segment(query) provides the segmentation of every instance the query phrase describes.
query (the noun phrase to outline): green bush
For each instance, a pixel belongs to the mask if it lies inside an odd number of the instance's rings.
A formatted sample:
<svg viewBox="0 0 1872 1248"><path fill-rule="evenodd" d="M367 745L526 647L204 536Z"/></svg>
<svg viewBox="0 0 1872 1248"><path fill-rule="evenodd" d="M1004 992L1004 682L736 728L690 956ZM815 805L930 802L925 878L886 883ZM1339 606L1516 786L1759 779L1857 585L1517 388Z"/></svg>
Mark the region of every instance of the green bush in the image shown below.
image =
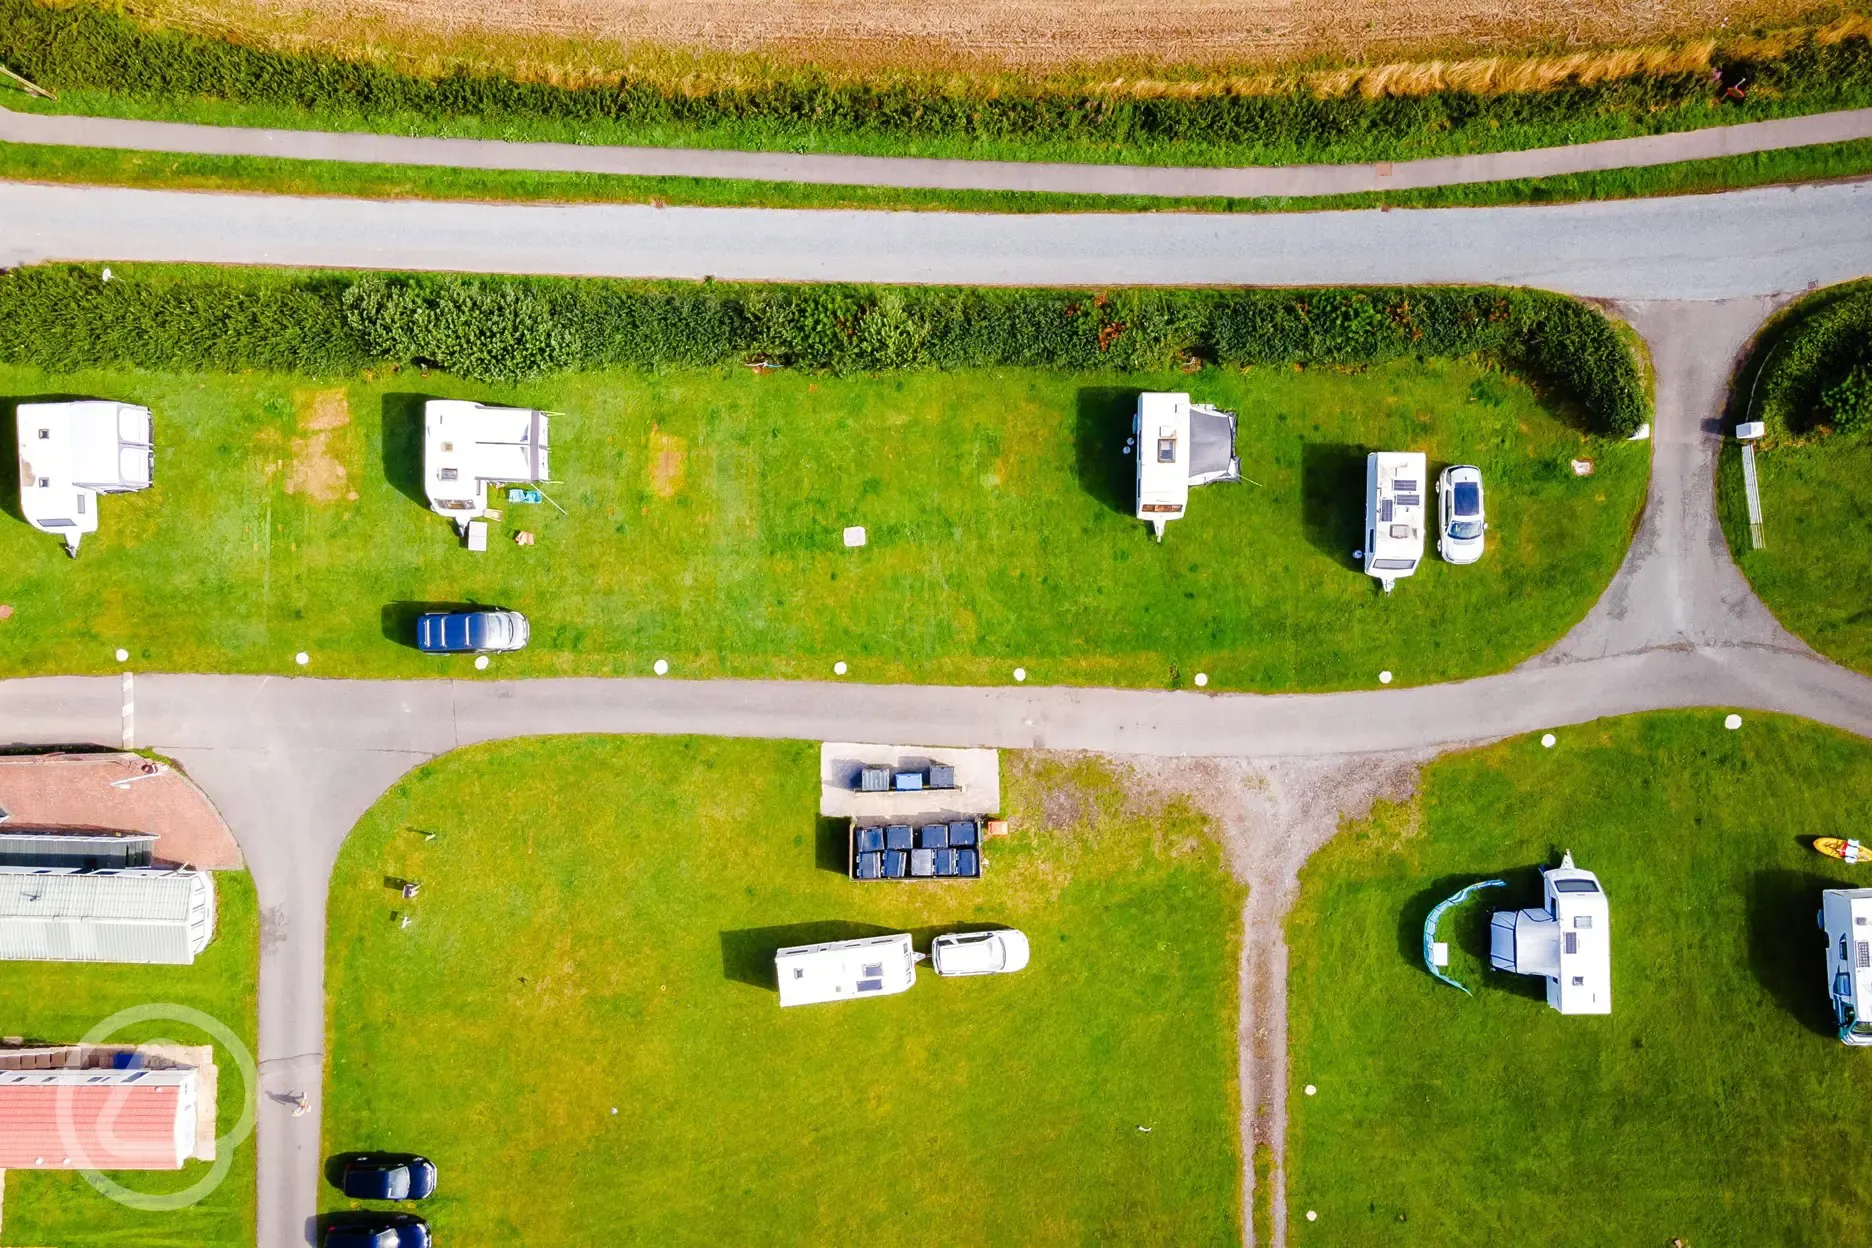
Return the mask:
<svg viewBox="0 0 1872 1248"><path fill-rule="evenodd" d="M433 366L476 380L507 381L558 371L611 367L720 366L761 359L783 366L838 372L1026 366L1085 372L1164 372L1193 357L1227 365L1365 365L1405 356L1490 356L1552 385L1599 432L1626 435L1646 418L1647 403L1632 354L1607 319L1583 304L1545 292L1480 288L1236 291L1132 289L1096 293L1035 289L743 285L427 275L298 275L187 269L129 270L107 284L87 268L23 269L0 278L0 358L60 371L92 366L342 373L376 361Z"/></svg>
<svg viewBox="0 0 1872 1248"><path fill-rule="evenodd" d="M1831 423L1838 431L1847 432L1872 426L1872 367L1859 366L1821 393L1821 405L1828 412Z"/></svg>
<svg viewBox="0 0 1872 1248"><path fill-rule="evenodd" d="M1778 436L1804 436L1824 424L1842 431L1872 425L1872 286L1862 285L1821 292L1795 307L1764 341L1758 375L1751 385L1756 400L1751 414Z"/></svg>
<svg viewBox="0 0 1872 1248"><path fill-rule="evenodd" d="M1611 117L1618 132L1642 133L1794 112L1872 104L1872 44L1860 37L1826 45L1809 41L1774 59L1731 58L1724 66L1730 78L1750 81L1749 98L1710 113L1711 85L1701 73L1646 75L1534 92L1482 95L1450 91L1418 97L1317 97L1308 92L1121 99L1074 81L1007 77L960 83L948 77L895 74L855 82L805 68L781 69L712 88L624 75L600 86L565 87L464 72L431 79L327 55L283 53L175 30L150 29L103 7L0 0L0 46L10 67L52 89L95 89L138 100L208 98L378 120L472 117L493 121L540 120L574 126L603 122L681 131L727 128L785 146L830 135L1027 143L1064 142L1160 148L1192 143L1252 156L1372 159L1499 147L1503 132L1537 132L1563 142L1570 126L1585 125L1601 138Z"/></svg>

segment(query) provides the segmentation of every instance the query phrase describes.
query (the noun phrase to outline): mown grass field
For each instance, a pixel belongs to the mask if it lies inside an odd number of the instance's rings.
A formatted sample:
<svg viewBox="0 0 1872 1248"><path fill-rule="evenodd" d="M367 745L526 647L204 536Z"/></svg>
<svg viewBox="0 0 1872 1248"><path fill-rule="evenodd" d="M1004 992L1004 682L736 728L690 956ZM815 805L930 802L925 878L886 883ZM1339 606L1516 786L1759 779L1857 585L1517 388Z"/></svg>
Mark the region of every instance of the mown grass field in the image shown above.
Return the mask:
<svg viewBox="0 0 1872 1248"><path fill-rule="evenodd" d="M977 191L922 190L715 179L489 171L260 158L179 155L17 144L0 144L0 176L10 180L304 195L526 202L661 203L672 205L1018 213L1200 211L1213 212L1282 212L1553 203L1699 193L1766 185L1852 177L1872 173L1872 140L1630 169L1383 193L1323 197L1189 198Z"/></svg>
<svg viewBox="0 0 1872 1248"><path fill-rule="evenodd" d="M694 739L548 738L460 750L402 780L367 815L342 850L331 890L326 1150L415 1148L437 1161L441 1188L424 1209L444 1243L946 1244L1228 1243L1239 1239L1240 1172L1235 1037L1239 888L1202 821L1183 807L1137 809L1098 764L1009 757L1003 787L1014 835L993 847L983 881L948 885L857 885L846 879L833 824L818 819L817 751L812 745ZM931 934L968 926L1016 926L1032 939L1031 966L1005 978L939 979L925 966L906 995L781 1011L771 977L775 948L889 930ZM414 903L385 886L390 878L422 881Z"/></svg>
<svg viewBox="0 0 1872 1248"><path fill-rule="evenodd" d="M862 681L1007 682L1018 665L1036 681L1174 687L1205 671L1212 689L1370 686L1382 669L1411 684L1498 670L1542 649L1585 613L1620 561L1646 485L1647 446L1586 437L1514 379L1469 362L1429 360L1355 371L1262 369L1132 378L1010 370L847 377L690 371L574 375L507 389L406 372L345 385L257 375L47 374L0 368L0 395L95 394L150 405L159 443L155 489L101 502L101 529L70 562L56 539L0 518L0 557L11 571L0 671L110 671L119 646L140 669L472 676L469 659L417 655L408 642L421 604L480 602L520 608L534 621L530 650L496 659L488 675L645 674L662 658L677 676L826 677L840 660ZM457 395L555 410L552 498L565 507L508 506L488 554L471 556L421 500L420 411L423 395ZM1380 447L1424 449L1433 463L1476 462L1490 483L1491 549L1480 565L1452 569L1433 558L1387 599L1350 558L1361 542L1364 453ZM1203 488L1160 546L1131 514L1132 460L1122 453L1138 388L1186 389L1241 413L1244 484ZM840 532L864 524L869 545L847 551ZM1575 478L1569 459L1595 459L1593 477Z"/></svg>
<svg viewBox="0 0 1872 1248"><path fill-rule="evenodd" d="M1289 925L1291 1078L1288 1166L1289 1242L1296 1245L1671 1244L1837 1245L1862 1238L1872 1181L1850 1163L1872 1136L1864 1109L1865 1054L1838 1044L1825 989L1824 940L1814 925L1822 888L1866 884L1865 876L1808 848L1812 836L1858 834L1872 777L1872 744L1804 722L1752 714L1732 733L1717 709L1596 722L1560 731L1551 751L1532 736L1444 759L1424 770L1417 799L1345 831L1309 862ZM1489 910L1540 904L1536 866L1555 864L1564 849L1601 878L1611 904L1613 1011L1610 1017L1563 1017L1546 1007L1541 980L1485 971ZM1421 966L1420 929L1429 908L1467 883L1497 876L1509 881L1443 918L1440 934L1453 945L1453 975L1476 990L1471 998L1433 979Z"/></svg>
<svg viewBox="0 0 1872 1248"><path fill-rule="evenodd" d="M1726 445L1719 466L1719 512L1730 549L1753 589L1784 626L1830 659L1862 672L1872 672L1872 525L1865 503L1872 497L1872 439L1857 434L1775 445L1756 454L1764 525L1764 549L1752 548L1738 447Z"/></svg>
<svg viewBox="0 0 1872 1248"><path fill-rule="evenodd" d="M253 1050L257 1034L258 911L252 882L244 872L216 872L217 935L190 967L0 962L0 1000L6 1001L4 1031L42 1043L76 1042L118 1010L153 1003L174 1003L199 1009L224 1023ZM176 1211L136 1211L97 1193L78 1172L6 1173L0 1244L70 1248L175 1248L181 1244L206 1248L249 1248L255 1241L255 1145L251 1137L237 1148L223 1182L198 1204ZM244 1087L239 1068L213 1038L184 1023L155 1021L126 1028L109 1038L121 1041L162 1040L186 1044L216 1043L218 1075L217 1132L228 1133L239 1120L243 1098L259 1091ZM181 1171L113 1172L109 1176L133 1191L162 1194L186 1189L209 1175L213 1162L190 1161Z"/></svg>

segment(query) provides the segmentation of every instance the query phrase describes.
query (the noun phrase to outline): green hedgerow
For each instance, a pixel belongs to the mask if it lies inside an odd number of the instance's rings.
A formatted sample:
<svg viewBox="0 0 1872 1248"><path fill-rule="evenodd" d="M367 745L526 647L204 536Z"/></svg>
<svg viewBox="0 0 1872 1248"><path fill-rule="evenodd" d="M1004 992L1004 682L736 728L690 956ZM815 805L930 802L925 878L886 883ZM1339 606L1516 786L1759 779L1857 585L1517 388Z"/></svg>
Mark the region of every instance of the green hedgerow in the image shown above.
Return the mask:
<svg viewBox="0 0 1872 1248"><path fill-rule="evenodd" d="M1842 431L1866 425L1872 373L1872 287L1862 285L1820 292L1796 306L1765 340L1758 375L1753 385L1756 401L1752 414L1779 436L1804 436L1824 423Z"/></svg>
<svg viewBox="0 0 1872 1248"><path fill-rule="evenodd" d="M606 366L707 367L756 360L832 373L1021 366L1084 372L1161 372L1192 358L1228 365L1366 365L1406 356L1489 356L1541 379L1580 408L1590 428L1628 435L1646 418L1648 404L1632 354L1609 321L1588 306L1545 292L1493 288L1083 291L809 285L789 286L433 275L302 275L213 270L130 270L108 284L84 267L23 269L0 277L0 358L56 370L122 365L175 370L263 369L318 374L351 372L374 361L438 367L466 378L499 381Z"/></svg>

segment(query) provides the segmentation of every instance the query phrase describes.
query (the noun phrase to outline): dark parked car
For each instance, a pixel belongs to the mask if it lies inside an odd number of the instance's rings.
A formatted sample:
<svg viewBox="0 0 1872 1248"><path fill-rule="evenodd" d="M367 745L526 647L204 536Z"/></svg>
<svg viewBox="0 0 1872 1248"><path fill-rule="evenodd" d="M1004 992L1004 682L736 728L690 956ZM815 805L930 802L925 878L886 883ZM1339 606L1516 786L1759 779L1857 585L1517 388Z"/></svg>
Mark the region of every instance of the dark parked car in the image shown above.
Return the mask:
<svg viewBox="0 0 1872 1248"><path fill-rule="evenodd" d="M341 1173L340 1186L345 1195L354 1199L403 1201L427 1199L435 1191L437 1176L436 1167L428 1159L415 1155L365 1155L346 1160Z"/></svg>
<svg viewBox="0 0 1872 1248"><path fill-rule="evenodd" d="M426 1222L413 1214L369 1214L335 1215L327 1219L323 1240L323 1248L432 1248L432 1240Z"/></svg>
<svg viewBox="0 0 1872 1248"><path fill-rule="evenodd" d="M465 611L425 613L417 619L417 647L425 653L469 653L517 651L525 647L529 638L529 623L520 612L505 610L469 610Z"/></svg>

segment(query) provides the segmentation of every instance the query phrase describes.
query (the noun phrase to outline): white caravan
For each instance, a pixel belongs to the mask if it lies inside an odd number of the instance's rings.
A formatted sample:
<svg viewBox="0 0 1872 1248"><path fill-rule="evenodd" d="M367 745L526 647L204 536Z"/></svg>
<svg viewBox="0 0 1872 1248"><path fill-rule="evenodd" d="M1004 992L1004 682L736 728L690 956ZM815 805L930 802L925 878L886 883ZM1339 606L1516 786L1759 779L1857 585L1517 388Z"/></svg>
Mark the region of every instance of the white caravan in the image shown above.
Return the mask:
<svg viewBox="0 0 1872 1248"><path fill-rule="evenodd" d="M1611 1013L1609 937L1609 913L1606 896L1595 874L1576 867L1569 851L1558 868L1542 869L1544 907L1493 913L1490 925L1491 965L1497 970L1546 977L1548 1005L1565 1015Z"/></svg>
<svg viewBox="0 0 1872 1248"><path fill-rule="evenodd" d="M1427 457L1421 452L1373 452L1368 455L1365 518L1364 571L1379 580L1385 592L1390 593L1396 580L1414 574L1424 554L1426 510L1423 497L1427 484Z"/></svg>
<svg viewBox="0 0 1872 1248"><path fill-rule="evenodd" d="M917 963L924 957L913 950L911 935L905 933L778 949L774 957L781 1007L788 1007L902 993L914 985Z"/></svg>
<svg viewBox="0 0 1872 1248"><path fill-rule="evenodd" d="M1827 983L1841 1042L1853 1046L1872 1046L1872 1018L1864 1007L1872 1004L1872 889L1825 889L1818 920L1827 937Z"/></svg>
<svg viewBox="0 0 1872 1248"><path fill-rule="evenodd" d="M1240 467L1236 452L1236 415L1205 404L1192 404L1188 393L1145 392L1140 394L1133 424L1137 473L1135 515L1150 524L1160 542L1168 522L1185 514L1190 488L1220 481L1240 481Z"/></svg>
<svg viewBox="0 0 1872 1248"><path fill-rule="evenodd" d="M430 400L424 404L424 474L426 495L433 511L452 519L465 534L470 521L487 513L489 485L533 485L549 480L549 414L537 410L493 407L463 400Z"/></svg>
<svg viewBox="0 0 1872 1248"><path fill-rule="evenodd" d="M21 404L16 408L21 513L31 526L64 539L67 553L75 557L83 535L98 531L97 498L101 494L146 490L153 481L152 419L148 408L105 400L83 400L70 402Z"/></svg>

